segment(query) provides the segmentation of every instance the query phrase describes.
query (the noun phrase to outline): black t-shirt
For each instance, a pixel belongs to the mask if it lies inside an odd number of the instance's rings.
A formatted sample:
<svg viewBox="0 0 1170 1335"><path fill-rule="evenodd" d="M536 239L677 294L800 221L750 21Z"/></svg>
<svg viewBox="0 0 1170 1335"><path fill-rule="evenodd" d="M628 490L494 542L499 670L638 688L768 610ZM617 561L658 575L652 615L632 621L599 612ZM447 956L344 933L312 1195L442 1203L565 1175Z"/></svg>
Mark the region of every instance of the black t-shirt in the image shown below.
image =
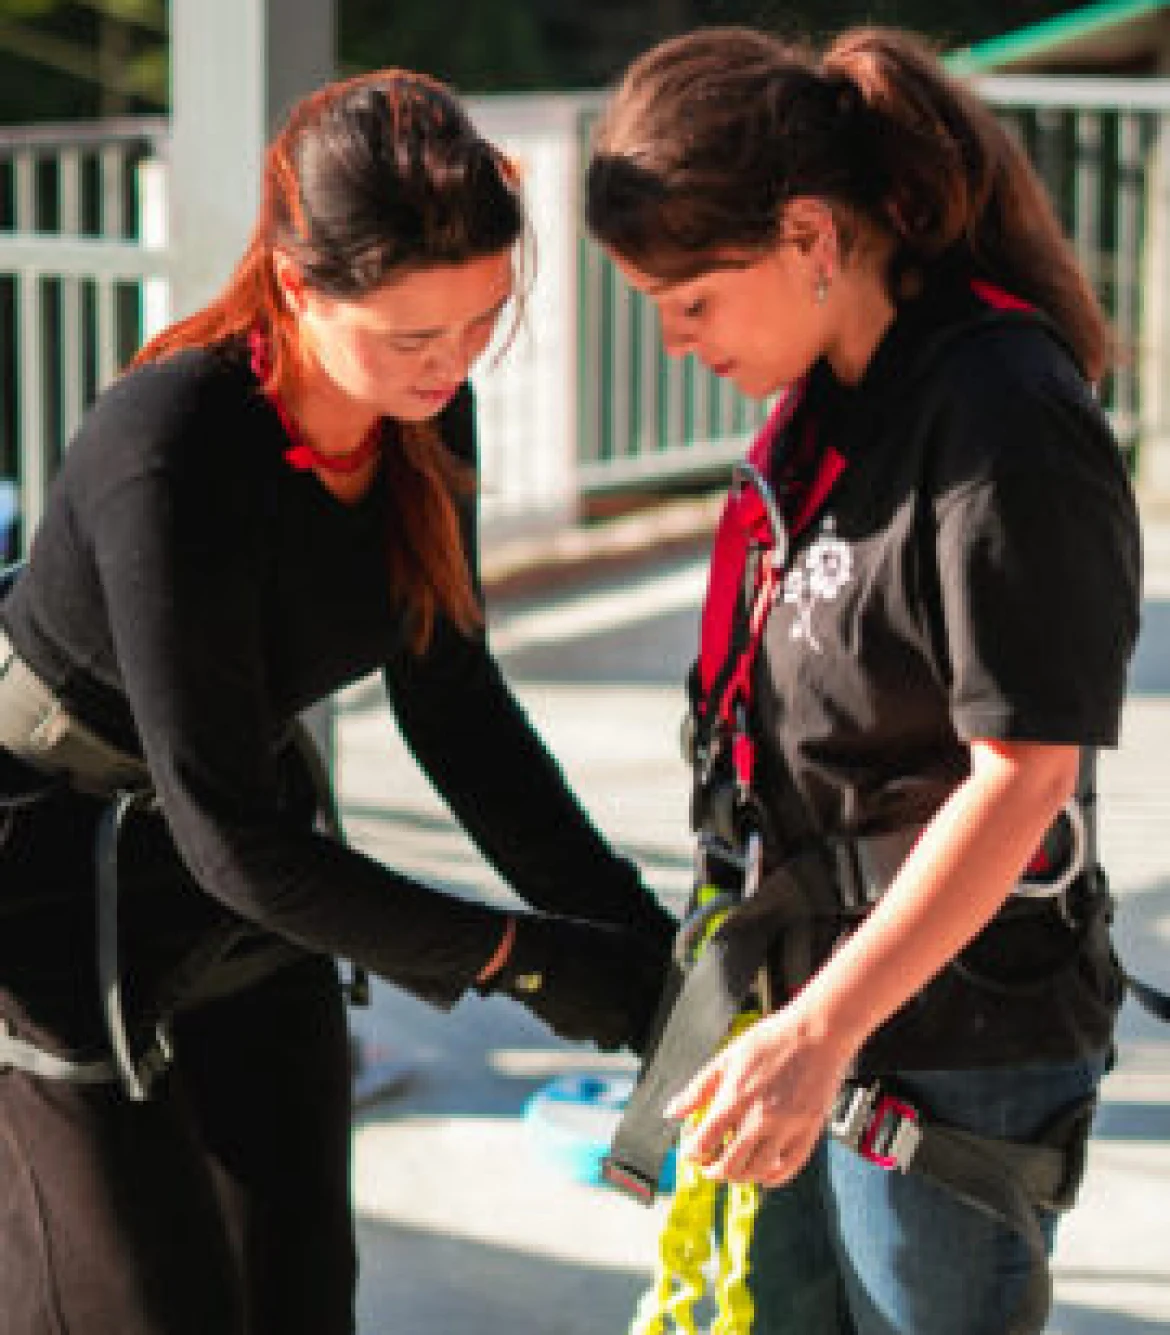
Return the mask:
<svg viewBox="0 0 1170 1335"><path fill-rule="evenodd" d="M753 676L758 795L781 845L919 826L930 818L969 771L968 742L982 738L1097 747L1116 744L1128 660L1139 628L1141 541L1132 491L1107 421L1064 346L1044 322L1028 314L991 311L964 288L931 293L901 310L857 386L845 389L820 365L773 461L776 469L812 423L820 448L834 447L846 467L807 527L795 536ZM957 959L871 1038L858 1061L863 1072L1075 1059L1108 1046L1121 991L1104 915L1092 914L1073 934L1055 909L1011 905Z"/></svg>
<svg viewBox="0 0 1170 1335"><path fill-rule="evenodd" d="M896 318L857 387L844 388L820 365L779 453L813 421L819 443L843 454L847 465L811 523L798 535L768 622L754 686L762 752L761 797L777 790L776 773L790 774L802 800L797 806L821 833L876 832L924 821L968 770L966 743L977 738L1103 746L1116 743L1128 660L1137 635L1140 598L1140 533L1131 488L1107 421L1068 353L1043 322L1030 315L992 312L966 290L947 290L907 306ZM791 803L776 818L791 821Z"/></svg>
<svg viewBox="0 0 1170 1335"><path fill-rule="evenodd" d="M170 833L193 880L231 912L309 949L352 959L443 1004L456 1000L499 940L500 923L486 907L426 889L355 850L290 824L282 809L276 743L299 710L379 668L406 742L461 822L513 888L535 906L609 921L637 921L646 909L636 870L607 847L580 809L505 683L481 633L466 638L440 618L429 650L419 658L407 648L403 607L389 586L385 548L389 500L383 475L356 505L338 502L311 473L293 471L281 458L289 442L243 358L229 352L186 352L128 373L97 402L64 459L25 572L2 607L2 620L18 652L82 719L111 740L146 756ZM465 388L439 420L445 446L470 465L476 461L471 391ZM476 565L475 505L468 501L464 518L468 560Z"/></svg>

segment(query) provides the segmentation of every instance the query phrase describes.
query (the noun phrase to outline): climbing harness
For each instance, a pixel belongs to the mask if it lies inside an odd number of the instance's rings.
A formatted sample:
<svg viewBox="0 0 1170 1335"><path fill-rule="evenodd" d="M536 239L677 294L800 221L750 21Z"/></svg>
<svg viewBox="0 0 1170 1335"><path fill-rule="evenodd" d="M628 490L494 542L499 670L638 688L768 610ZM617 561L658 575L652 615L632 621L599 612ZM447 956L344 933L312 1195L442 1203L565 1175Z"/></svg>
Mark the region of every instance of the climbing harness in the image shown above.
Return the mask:
<svg viewBox="0 0 1170 1335"><path fill-rule="evenodd" d="M831 448L817 449L812 422L795 418L806 388L799 383L781 400L733 476L731 490L715 540L683 746L695 772L692 820L698 839L696 891L679 935L679 978L602 1170L606 1181L647 1204L654 1200L660 1165L678 1130L662 1111L724 1041L771 1004L766 980L776 972L791 991L809 978L830 943L817 935L819 924L849 931L885 891L921 832L914 827L866 837L799 840L791 852L781 838L766 841L783 859L761 874L761 851L767 823L753 788L757 747L750 730L753 670L768 616L784 576L790 543L814 518L847 465ZM926 1111L880 1083L849 1079L841 1089L825 1128L832 1137L881 1170L920 1174L1022 1236L1032 1258L1028 1282L1008 1335L1038 1329L1050 1304L1051 1283L1038 1212L1069 1209L1079 1186L1094 1101L1076 1102L1035 1140L1025 1144L979 1136L934 1121ZM655 1281L640 1307L630 1335L692 1335L719 1189L694 1165L681 1160L676 1193L663 1232ZM1072 926L1074 887L1097 889L1092 751L1085 750L1076 795L1065 807L1010 896L1012 912L1057 912ZM714 1333L748 1335L753 1321L746 1269L755 1205L734 1186L727 1192L733 1227L724 1228ZM1126 979L1140 1002L1170 1020L1170 1000L1145 984ZM776 455L781 468L776 497L768 481ZM994 307L1000 294L985 286L975 294ZM782 806L802 803L795 790L777 797Z"/></svg>
<svg viewBox="0 0 1170 1335"><path fill-rule="evenodd" d="M65 1059L17 1035L9 1025L0 1030L0 1070L10 1066L40 1077L84 1084L118 1083L133 1102L145 1101L174 1058L167 1014L153 1016L146 1024L136 1023L126 998L127 963L121 940L120 892L124 877L119 855L125 829L132 818L155 810L155 799L146 763L112 745L70 713L53 691L23 662L0 627L0 747L22 761L39 780L29 791L5 800L5 804L19 806L38 801L62 786L105 801L95 834L97 970L101 1004L111 1055L92 1060ZM202 995L221 995L248 985L300 954L291 944L276 940L238 958L232 956L243 935L236 929L201 944L183 972L199 973ZM313 791L319 830L333 838L343 837L328 775L307 729L297 720L285 740L298 751ZM352 1005L369 1004L369 984L365 971L355 966L346 992ZM20 565L0 571L0 601L18 577Z"/></svg>

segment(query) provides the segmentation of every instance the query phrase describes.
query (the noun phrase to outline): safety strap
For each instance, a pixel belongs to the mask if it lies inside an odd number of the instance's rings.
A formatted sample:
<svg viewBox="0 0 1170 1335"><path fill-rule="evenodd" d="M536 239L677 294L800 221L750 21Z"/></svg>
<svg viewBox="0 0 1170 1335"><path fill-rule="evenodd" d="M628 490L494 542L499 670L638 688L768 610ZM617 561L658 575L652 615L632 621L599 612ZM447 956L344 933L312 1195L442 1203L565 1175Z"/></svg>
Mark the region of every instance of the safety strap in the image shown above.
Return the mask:
<svg viewBox="0 0 1170 1335"><path fill-rule="evenodd" d="M720 1237L714 1280L715 1317L709 1327L710 1335L751 1335L755 1317L755 1302L751 1284L752 1242L756 1218L763 1201L763 1189L752 1183L721 1184L706 1176L701 1165L685 1157L678 1161L675 1187L660 1234L652 1284L640 1299L627 1335L699 1335L695 1310L707 1295L713 1236ZM758 1016L753 1012L739 1015L728 1037L748 1028Z"/></svg>
<svg viewBox="0 0 1170 1335"><path fill-rule="evenodd" d="M741 1011L772 944L781 933L805 927L834 890L823 859L809 854L788 860L770 873L753 895L727 916L687 973L673 1007L626 1106L601 1170L604 1180L649 1205L656 1194L663 1164L677 1134L677 1123L664 1117L664 1108L713 1055Z"/></svg>
<svg viewBox="0 0 1170 1335"><path fill-rule="evenodd" d="M128 791L120 793L107 805L100 819L96 838L97 920L98 971L101 1006L113 1052L113 1062L119 1081L131 1101L141 1102L149 1098L153 1084L169 1065L173 1054L167 1025L160 1019L155 1028L153 1039L137 1057L127 1025L123 994L123 977L119 936L119 841L126 818L135 809L154 801L151 795Z"/></svg>
<svg viewBox="0 0 1170 1335"><path fill-rule="evenodd" d="M866 1085L847 1080L840 1091L828 1129L834 1138L880 1169L920 1175L1023 1239L1031 1259L1027 1283L1005 1335L1031 1335L1042 1328L1051 1305L1052 1288L1046 1241L1039 1222L1038 1211L1061 1212L1072 1206L1084 1172L1085 1148L1096 1102L1095 1096L1075 1103L1034 1141L1018 1142L983 1136L931 1121L905 1100L884 1090L880 1084Z"/></svg>
<svg viewBox="0 0 1170 1335"><path fill-rule="evenodd" d="M1005 1335L1022 1335L1039 1329L1052 1301L1046 1243L1037 1218L1037 1210L1062 1211L1071 1205L1083 1171L1085 1143L1094 1105L1092 1099L1076 1104L1058 1127L1035 1142L1021 1143L982 1136L933 1122L904 1099L878 1086L849 1081L841 1089L827 1128L832 1136L880 1169L921 1175L1022 1238L1031 1257L1027 1286ZM757 971L777 933L800 928L834 890L822 859L796 859L765 879L757 893L728 915L706 944L686 979L654 1053L626 1107L602 1170L604 1179L647 1205L654 1200L665 1156L677 1135L677 1126L663 1117L663 1109L743 1019L742 1009ZM682 1176L660 1242L660 1260L655 1284L644 1300L632 1330L638 1335L693 1331L692 1309L702 1292L698 1276L708 1253L715 1198L692 1175ZM734 1264L735 1292L747 1283L740 1260ZM726 1318L723 1328L731 1335L751 1329ZM750 1244L750 1223L740 1252Z"/></svg>
<svg viewBox="0 0 1170 1335"><path fill-rule="evenodd" d="M101 1084L110 1083L118 1077L112 1060L79 1061L62 1057L19 1037L9 1021L0 1032L0 1070L15 1069L24 1071L37 1077L79 1084Z"/></svg>
<svg viewBox="0 0 1170 1335"><path fill-rule="evenodd" d="M1134 997L1149 1014L1166 1023L1170 1023L1170 995L1146 982L1138 979L1123 969L1122 973L1127 987Z"/></svg>

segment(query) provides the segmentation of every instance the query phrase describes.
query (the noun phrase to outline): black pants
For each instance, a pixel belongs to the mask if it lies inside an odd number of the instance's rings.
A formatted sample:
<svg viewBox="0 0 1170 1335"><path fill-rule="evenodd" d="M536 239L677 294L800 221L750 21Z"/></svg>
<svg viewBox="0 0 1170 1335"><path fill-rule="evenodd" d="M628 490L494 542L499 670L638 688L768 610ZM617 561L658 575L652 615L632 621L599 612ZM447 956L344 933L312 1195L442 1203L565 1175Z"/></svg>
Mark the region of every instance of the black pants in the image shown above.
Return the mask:
<svg viewBox="0 0 1170 1335"><path fill-rule="evenodd" d="M190 1011L175 1026L176 1065L148 1103L136 1105L111 1086L83 1087L0 1070L0 1335L352 1335L355 1252L349 1194L349 1080L346 1026L336 972L328 962L309 958L242 992ZM0 1009L19 1014L24 1008L0 991Z"/></svg>

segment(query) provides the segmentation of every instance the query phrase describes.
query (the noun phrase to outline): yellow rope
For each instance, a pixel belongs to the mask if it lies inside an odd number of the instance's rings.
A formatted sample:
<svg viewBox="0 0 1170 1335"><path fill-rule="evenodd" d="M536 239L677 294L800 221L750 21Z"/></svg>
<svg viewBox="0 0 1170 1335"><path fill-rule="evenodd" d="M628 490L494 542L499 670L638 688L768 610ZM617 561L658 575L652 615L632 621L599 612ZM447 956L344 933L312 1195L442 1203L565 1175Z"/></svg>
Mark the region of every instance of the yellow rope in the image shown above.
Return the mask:
<svg viewBox="0 0 1170 1335"><path fill-rule="evenodd" d="M749 1284L752 1235L763 1192L754 1184L730 1184L726 1188L705 1176L699 1164L679 1155L676 1172L676 1185L659 1238L654 1281L639 1303L627 1335L698 1335L694 1308L707 1294L707 1271L712 1255L712 1240L722 1197L723 1223L713 1291L716 1313L709 1335L750 1335L754 1319L754 1303ZM758 1012L745 1012L734 1021L727 1039L737 1036L759 1017Z"/></svg>
<svg viewBox="0 0 1170 1335"><path fill-rule="evenodd" d="M717 1312L709 1335L747 1335L752 1330L755 1312L754 1301L749 1283L750 1269L750 1253L756 1217L761 1204L762 1192L757 1184L730 1184L727 1190L723 1232L715 1294Z"/></svg>
<svg viewBox="0 0 1170 1335"><path fill-rule="evenodd" d="M694 1308L706 1292L705 1268L711 1254L711 1241L719 1189L717 1183L704 1177L698 1164L682 1158L677 1165L676 1186L659 1239L654 1283L640 1301L628 1335L697 1335Z"/></svg>

